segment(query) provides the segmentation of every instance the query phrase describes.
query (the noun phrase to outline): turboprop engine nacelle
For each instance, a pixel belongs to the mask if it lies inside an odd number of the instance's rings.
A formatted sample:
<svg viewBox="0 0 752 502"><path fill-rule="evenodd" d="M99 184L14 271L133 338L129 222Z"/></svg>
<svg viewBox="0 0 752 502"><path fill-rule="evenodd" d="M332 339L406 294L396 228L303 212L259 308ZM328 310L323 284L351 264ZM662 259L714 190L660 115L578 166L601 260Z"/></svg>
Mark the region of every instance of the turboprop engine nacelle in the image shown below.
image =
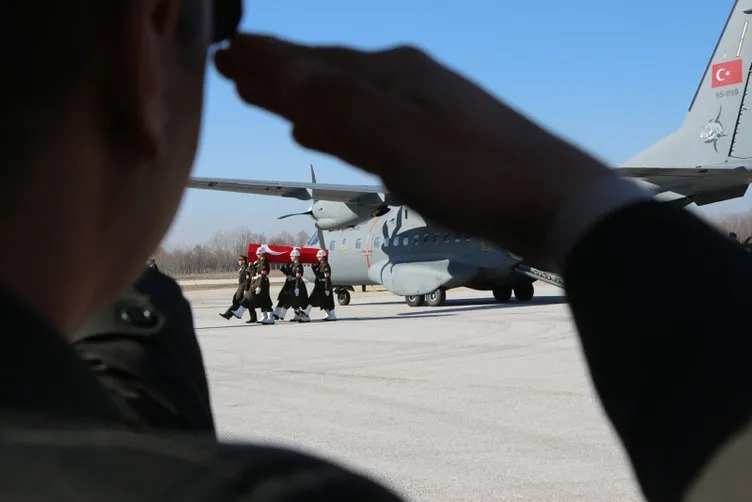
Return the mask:
<svg viewBox="0 0 752 502"><path fill-rule="evenodd" d="M350 227L361 223L371 218L385 214L390 209L386 206L374 207L340 202L326 201L316 201L311 208L311 215L316 221L316 226L323 230L335 230Z"/></svg>

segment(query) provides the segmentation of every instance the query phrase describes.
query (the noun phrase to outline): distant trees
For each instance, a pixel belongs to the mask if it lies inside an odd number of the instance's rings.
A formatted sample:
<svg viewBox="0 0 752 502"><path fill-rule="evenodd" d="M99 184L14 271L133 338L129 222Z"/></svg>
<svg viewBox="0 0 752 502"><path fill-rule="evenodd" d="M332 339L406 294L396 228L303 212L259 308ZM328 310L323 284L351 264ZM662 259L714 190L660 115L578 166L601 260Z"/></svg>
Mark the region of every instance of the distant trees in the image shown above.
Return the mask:
<svg viewBox="0 0 752 502"><path fill-rule="evenodd" d="M167 249L160 247L155 256L160 269L171 275L182 275L229 272L236 269L237 258L238 254L246 254L248 243L253 242L274 245L305 246L310 236L303 230L294 236L288 232L284 231L268 238L265 234L254 232L245 226L233 230L216 232L205 244Z"/></svg>
<svg viewBox="0 0 752 502"><path fill-rule="evenodd" d="M732 232L736 233L740 240L743 241L748 237L752 236L752 211L748 211L748 212L723 216L717 220L717 225L726 233Z"/></svg>

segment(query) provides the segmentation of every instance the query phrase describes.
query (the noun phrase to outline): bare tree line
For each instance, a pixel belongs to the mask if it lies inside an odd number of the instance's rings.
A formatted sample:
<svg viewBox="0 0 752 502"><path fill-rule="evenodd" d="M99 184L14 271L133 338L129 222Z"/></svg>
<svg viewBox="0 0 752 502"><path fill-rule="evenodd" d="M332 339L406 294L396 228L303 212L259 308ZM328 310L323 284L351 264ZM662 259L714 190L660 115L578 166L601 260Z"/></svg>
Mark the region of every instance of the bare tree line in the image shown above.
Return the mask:
<svg viewBox="0 0 752 502"><path fill-rule="evenodd" d="M221 273L235 271L237 267L237 258L239 254L246 254L248 243L264 243L272 245L304 246L309 239L309 235L303 231L299 232L295 235L285 231L270 237L263 233L257 233L246 227L241 227L233 230L216 232L208 241L202 244L167 249L161 247L155 255L159 268L165 272L173 276L213 273Z"/></svg>
<svg viewBox="0 0 752 502"><path fill-rule="evenodd" d="M752 211L748 212L723 216L718 221L718 226L727 233L732 232L736 233L740 241L744 241L748 237L752 236Z"/></svg>

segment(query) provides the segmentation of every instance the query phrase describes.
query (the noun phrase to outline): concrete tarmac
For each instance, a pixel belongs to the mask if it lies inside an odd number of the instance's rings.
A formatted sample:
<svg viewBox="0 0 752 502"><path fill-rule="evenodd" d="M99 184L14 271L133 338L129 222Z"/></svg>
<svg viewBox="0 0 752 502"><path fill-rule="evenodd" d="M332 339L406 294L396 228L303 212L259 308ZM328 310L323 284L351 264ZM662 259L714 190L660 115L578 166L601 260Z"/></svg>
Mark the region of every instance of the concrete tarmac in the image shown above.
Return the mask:
<svg viewBox="0 0 752 502"><path fill-rule="evenodd" d="M353 292L350 306L337 306L338 322L321 322L316 308L310 324L282 323L273 326L253 325L220 317L233 293L232 288L185 292L194 308L194 318L207 367L218 428L222 438L279 444L311 452L376 477L411 501L452 502L524 501L529 502L623 502L642 501L622 449L603 413L592 388L566 305L559 289L536 282L536 297L529 303L496 304L488 293L462 289L449 291L447 306L411 308L391 293Z"/></svg>

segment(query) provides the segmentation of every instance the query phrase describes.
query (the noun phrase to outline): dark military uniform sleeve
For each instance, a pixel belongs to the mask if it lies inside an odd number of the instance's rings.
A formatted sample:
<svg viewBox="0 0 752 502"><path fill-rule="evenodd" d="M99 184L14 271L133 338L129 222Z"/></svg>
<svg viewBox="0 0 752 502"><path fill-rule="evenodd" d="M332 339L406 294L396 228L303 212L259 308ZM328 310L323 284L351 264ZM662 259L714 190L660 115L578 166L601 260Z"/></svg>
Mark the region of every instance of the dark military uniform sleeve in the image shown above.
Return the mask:
<svg viewBox="0 0 752 502"><path fill-rule="evenodd" d="M749 420L752 415L752 342L747 325L752 303L752 258L739 246L685 210L651 201L627 207L611 214L590 230L573 249L563 272L567 294L591 374L604 408L625 446L647 501L711 502L752 500L752 431Z"/></svg>
<svg viewBox="0 0 752 502"><path fill-rule="evenodd" d="M0 430L0 479L4 501L101 500L116 502L226 502L235 501L280 502L324 501L329 502L400 502L400 498L393 492L369 479L339 466L312 456L274 447L236 444L222 444L212 441L201 441L193 437L165 437L108 430L31 430L25 426Z"/></svg>
<svg viewBox="0 0 752 502"><path fill-rule="evenodd" d="M95 374L124 414L140 425L152 429L163 429L215 434L208 384L201 352L194 329L191 309L180 288L174 280L155 270L149 268L138 280L131 291L90 319L78 335L72 348Z"/></svg>

